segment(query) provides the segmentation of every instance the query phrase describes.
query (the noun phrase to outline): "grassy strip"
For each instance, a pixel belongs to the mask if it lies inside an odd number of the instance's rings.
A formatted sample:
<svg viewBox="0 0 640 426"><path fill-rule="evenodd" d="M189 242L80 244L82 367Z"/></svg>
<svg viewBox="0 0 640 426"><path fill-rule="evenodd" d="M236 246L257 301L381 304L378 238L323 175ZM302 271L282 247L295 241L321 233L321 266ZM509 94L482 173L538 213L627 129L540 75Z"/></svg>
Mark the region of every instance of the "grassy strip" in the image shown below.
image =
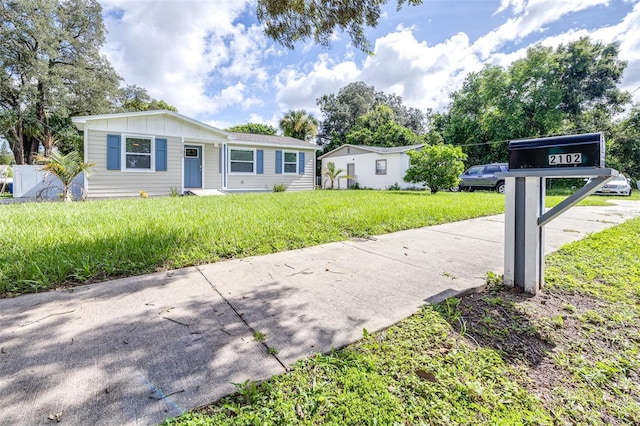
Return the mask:
<svg viewBox="0 0 640 426"><path fill-rule="evenodd" d="M431 194L420 192L363 191L316 191L303 193L253 194L233 195L222 197L186 197L97 201L85 203L33 203L2 206L0 232L0 296L8 296L47 289L200 264L224 259L270 253L348 239L495 214L503 211L503 196L491 192ZM557 202L563 197L549 197L549 203Z"/></svg>
<svg viewBox="0 0 640 426"><path fill-rule="evenodd" d="M166 423L179 425L322 424L509 424L608 424L617 425L640 424L640 220L635 219L567 246L547 258L547 286L544 293L531 297L493 285L484 293L449 299L439 305L424 307L419 313L380 333L370 334L365 331L362 340L340 351L303 360L295 364L292 371L259 384L248 383L238 384L238 392L203 410L186 414Z"/></svg>
<svg viewBox="0 0 640 426"><path fill-rule="evenodd" d="M113 200L82 203L45 203L2 206L3 219L0 223L0 294L10 295L115 277L134 275L215 261L223 259L269 253L343 240L498 213L503 210L503 197L492 193L459 194L443 193L434 195L418 192L346 191L316 191L301 193L278 193L230 195L223 197L192 197Z"/></svg>

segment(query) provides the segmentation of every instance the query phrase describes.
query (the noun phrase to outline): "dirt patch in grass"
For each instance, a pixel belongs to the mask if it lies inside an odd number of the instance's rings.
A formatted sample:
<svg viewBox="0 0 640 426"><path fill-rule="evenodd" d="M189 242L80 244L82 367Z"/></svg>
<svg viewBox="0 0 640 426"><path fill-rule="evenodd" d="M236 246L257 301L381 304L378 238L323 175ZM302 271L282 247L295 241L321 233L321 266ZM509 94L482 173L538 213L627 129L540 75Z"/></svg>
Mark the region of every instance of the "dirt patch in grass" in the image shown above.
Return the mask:
<svg viewBox="0 0 640 426"><path fill-rule="evenodd" d="M640 344L640 326L638 308L624 304L611 304L588 295L553 289L532 296L513 289L494 287L484 292L461 297L457 303L456 316L444 315L450 323L471 345L497 350L504 359L518 367L523 367L531 381L531 390L559 424L602 424L615 425L640 424Z"/></svg>

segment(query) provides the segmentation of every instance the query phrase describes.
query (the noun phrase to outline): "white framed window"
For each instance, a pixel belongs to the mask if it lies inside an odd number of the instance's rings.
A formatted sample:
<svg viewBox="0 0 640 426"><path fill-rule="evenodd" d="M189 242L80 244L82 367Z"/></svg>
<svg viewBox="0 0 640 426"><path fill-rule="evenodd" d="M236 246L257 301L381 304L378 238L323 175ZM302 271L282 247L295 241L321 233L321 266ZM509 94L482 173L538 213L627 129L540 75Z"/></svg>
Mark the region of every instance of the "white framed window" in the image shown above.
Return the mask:
<svg viewBox="0 0 640 426"><path fill-rule="evenodd" d="M133 135L122 135L122 166L121 170L125 171L150 172L155 170L154 158L155 146L155 138L151 136Z"/></svg>
<svg viewBox="0 0 640 426"><path fill-rule="evenodd" d="M283 172L286 174L298 174L298 152L289 152L285 151L283 154Z"/></svg>
<svg viewBox="0 0 640 426"><path fill-rule="evenodd" d="M387 173L387 160L385 159L383 160L376 160L375 169L375 174L378 175L386 175Z"/></svg>
<svg viewBox="0 0 640 426"><path fill-rule="evenodd" d="M229 148L229 169L230 173L243 174L255 174L256 170L255 160L256 156L255 150L249 149Z"/></svg>

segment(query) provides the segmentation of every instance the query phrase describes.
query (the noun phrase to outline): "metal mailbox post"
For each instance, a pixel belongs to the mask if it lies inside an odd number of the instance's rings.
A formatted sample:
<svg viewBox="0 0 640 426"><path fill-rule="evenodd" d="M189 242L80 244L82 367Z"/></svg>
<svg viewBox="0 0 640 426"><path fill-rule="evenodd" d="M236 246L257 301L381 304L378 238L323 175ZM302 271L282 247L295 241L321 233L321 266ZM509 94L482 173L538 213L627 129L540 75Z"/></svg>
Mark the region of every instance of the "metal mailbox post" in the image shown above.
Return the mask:
<svg viewBox="0 0 640 426"><path fill-rule="evenodd" d="M616 170L604 167L605 151L604 137L602 133L586 134L513 141L509 142L509 171L497 175L505 178L505 233L504 256L504 280L506 285L518 287L531 294L536 294L544 285L544 226L556 217L595 191L618 174ZM545 211L546 178L582 178L589 177L593 179L555 207Z"/></svg>

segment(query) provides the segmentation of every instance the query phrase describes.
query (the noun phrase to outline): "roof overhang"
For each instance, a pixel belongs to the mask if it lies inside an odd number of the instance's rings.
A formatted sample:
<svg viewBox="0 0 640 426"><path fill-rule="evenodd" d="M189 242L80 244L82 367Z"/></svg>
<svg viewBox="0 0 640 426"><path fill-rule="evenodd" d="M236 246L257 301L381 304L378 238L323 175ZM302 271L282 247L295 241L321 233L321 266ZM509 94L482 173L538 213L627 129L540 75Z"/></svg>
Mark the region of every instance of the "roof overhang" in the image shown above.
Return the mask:
<svg viewBox="0 0 640 426"><path fill-rule="evenodd" d="M71 118L72 122L78 130L83 131L85 127L93 121L112 119L135 117L155 116L160 115L165 115L173 117L181 121L187 122L196 126L219 134L226 139L233 140L233 136L226 132L213 126L207 124L191 118L175 112L167 110L150 110L152 111L129 112L109 114L82 116L76 116Z"/></svg>

